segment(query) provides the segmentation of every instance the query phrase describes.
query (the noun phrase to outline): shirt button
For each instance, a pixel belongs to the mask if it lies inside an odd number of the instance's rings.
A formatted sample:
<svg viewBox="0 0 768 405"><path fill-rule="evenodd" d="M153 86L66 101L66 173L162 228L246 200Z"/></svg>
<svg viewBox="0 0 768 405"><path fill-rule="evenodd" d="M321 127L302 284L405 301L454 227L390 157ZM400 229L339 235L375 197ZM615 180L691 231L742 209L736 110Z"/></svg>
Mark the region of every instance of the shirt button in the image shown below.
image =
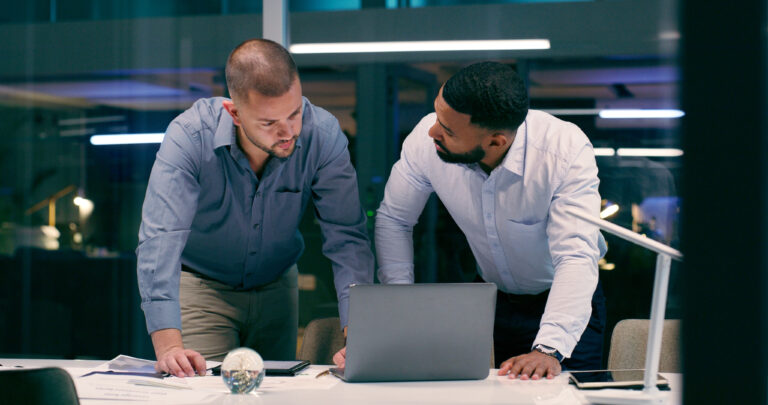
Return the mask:
<svg viewBox="0 0 768 405"><path fill-rule="evenodd" d="M257 223L255 224L253 224L253 228L255 229L259 229L257 228L261 225Z"/></svg>
<svg viewBox="0 0 768 405"><path fill-rule="evenodd" d="M255 193L256 197L260 197L261 196L261 192L259 191Z"/></svg>

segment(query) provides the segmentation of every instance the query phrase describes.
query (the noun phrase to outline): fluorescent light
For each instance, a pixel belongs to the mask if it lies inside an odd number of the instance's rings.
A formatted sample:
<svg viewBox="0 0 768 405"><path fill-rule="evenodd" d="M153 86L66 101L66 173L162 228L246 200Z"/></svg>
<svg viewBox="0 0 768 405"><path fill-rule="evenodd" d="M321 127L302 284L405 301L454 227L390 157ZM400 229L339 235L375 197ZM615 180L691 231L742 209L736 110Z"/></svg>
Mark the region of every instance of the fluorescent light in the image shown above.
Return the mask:
<svg viewBox="0 0 768 405"><path fill-rule="evenodd" d="M138 133L136 134L123 134L101 135L93 135L90 139L91 144L96 145L110 145L133 144L156 143L162 142L165 133Z"/></svg>
<svg viewBox="0 0 768 405"><path fill-rule="evenodd" d="M616 152L618 156L632 156L655 157L677 157L683 155L683 151L679 149L671 148L619 148Z"/></svg>
<svg viewBox="0 0 768 405"><path fill-rule="evenodd" d="M290 46L290 52L296 54L354 53L403 52L444 51L472 51L495 50L527 50L550 49L550 42L546 39L522 39L520 40L468 40L446 41L406 41L384 42L353 42L331 43L316 43L294 44Z"/></svg>
<svg viewBox="0 0 768 405"><path fill-rule="evenodd" d="M683 111L675 109L604 109L599 112L599 117L607 119L627 119L650 118L679 118L685 115Z"/></svg>
<svg viewBox="0 0 768 405"><path fill-rule="evenodd" d="M540 111L548 113L552 115L562 116L581 115L597 115L602 110L598 109L583 109L573 108L571 109L541 109Z"/></svg>
<svg viewBox="0 0 768 405"><path fill-rule="evenodd" d="M114 115L112 116L106 116L86 118L72 118L59 120L58 124L63 126L72 125L81 125L86 124L101 123L121 121L125 121L125 116L119 115Z"/></svg>
<svg viewBox="0 0 768 405"><path fill-rule="evenodd" d="M593 149L595 154L595 156L614 156L616 151L612 148L599 147L601 148L595 148Z"/></svg>

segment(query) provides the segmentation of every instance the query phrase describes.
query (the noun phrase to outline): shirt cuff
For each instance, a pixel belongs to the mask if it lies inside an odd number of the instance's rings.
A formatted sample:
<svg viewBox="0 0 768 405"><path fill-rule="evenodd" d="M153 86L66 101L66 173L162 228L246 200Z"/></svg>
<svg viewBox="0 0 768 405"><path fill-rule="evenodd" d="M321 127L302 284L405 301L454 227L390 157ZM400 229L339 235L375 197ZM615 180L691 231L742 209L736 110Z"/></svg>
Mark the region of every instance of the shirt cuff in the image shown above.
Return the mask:
<svg viewBox="0 0 768 405"><path fill-rule="evenodd" d="M383 266L378 269L378 277L381 284L414 284L414 268L413 264L407 263L402 263L400 264L394 264Z"/></svg>
<svg viewBox="0 0 768 405"><path fill-rule="evenodd" d="M347 326L348 322L349 302L348 296L338 301L338 305L341 329Z"/></svg>
<svg viewBox="0 0 768 405"><path fill-rule="evenodd" d="M531 351L536 345L541 344L555 349L566 358L570 357L578 341L578 340L558 327L553 325L546 325L541 325L541 326L532 346Z"/></svg>
<svg viewBox="0 0 768 405"><path fill-rule="evenodd" d="M141 303L141 306L144 312L148 331L150 334L156 330L173 328L181 330L181 321L180 306L178 301L153 301Z"/></svg>

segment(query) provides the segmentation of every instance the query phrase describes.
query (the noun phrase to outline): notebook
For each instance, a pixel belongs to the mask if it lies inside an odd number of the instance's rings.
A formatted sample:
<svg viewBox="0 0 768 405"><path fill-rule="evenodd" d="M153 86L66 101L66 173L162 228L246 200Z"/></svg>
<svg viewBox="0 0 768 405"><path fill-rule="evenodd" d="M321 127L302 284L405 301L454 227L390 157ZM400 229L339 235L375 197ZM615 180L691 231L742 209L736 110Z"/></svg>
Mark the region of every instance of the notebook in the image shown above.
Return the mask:
<svg viewBox="0 0 768 405"><path fill-rule="evenodd" d="M496 296L496 285L489 283L442 284L381 285L355 285L350 288L350 306L345 367L330 369L333 374L349 382L419 381L483 379L489 375Z"/></svg>

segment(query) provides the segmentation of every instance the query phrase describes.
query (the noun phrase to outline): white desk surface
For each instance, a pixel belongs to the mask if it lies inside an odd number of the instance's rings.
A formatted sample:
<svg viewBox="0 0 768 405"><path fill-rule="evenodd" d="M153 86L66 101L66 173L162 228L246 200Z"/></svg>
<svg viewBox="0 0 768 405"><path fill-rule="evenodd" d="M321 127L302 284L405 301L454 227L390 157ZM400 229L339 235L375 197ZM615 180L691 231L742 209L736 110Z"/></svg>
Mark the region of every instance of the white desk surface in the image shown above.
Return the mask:
<svg viewBox="0 0 768 405"><path fill-rule="evenodd" d="M329 389L270 392L261 392L257 395L223 395L217 403L231 405L267 405L274 404L317 405L370 404L374 405L407 404L463 405L476 404L534 404L538 405L587 404L580 392L567 382L567 372L552 380L527 381L513 380L495 375L497 370L490 370L489 376L486 380L471 381L415 382L389 383L348 383L340 382ZM65 368L91 368L102 364L107 360L57 360L35 359L0 359L0 364L4 366L21 366L31 368L53 366ZM665 373L670 382L671 391L665 393L668 405L680 404L682 375ZM83 405L119 404L124 405L139 402L129 401L110 401L80 400ZM324 369L329 366L312 366L311 373ZM335 378L330 375L320 378Z"/></svg>

